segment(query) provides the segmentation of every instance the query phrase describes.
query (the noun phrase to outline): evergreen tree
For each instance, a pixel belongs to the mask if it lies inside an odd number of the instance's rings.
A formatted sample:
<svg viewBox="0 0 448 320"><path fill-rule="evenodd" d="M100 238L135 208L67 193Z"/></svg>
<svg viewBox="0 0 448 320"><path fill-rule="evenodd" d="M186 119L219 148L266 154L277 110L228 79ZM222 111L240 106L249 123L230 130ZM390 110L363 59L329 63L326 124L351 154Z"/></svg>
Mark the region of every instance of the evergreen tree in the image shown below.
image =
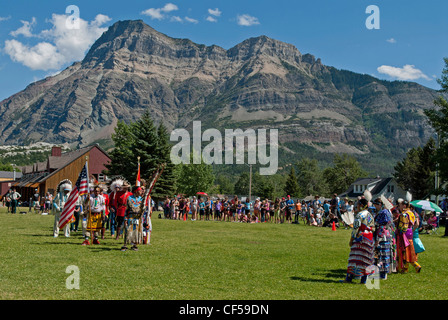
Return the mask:
<svg viewBox="0 0 448 320"><path fill-rule="evenodd" d="M131 150L134 140L130 127L126 123L122 121L118 121L115 131L112 135L112 139L115 145L113 150L108 154L111 159L111 163L105 165L107 169L105 172L108 176L112 176L121 175L128 178L131 173L132 168L128 165L133 157Z"/></svg>
<svg viewBox="0 0 448 320"><path fill-rule="evenodd" d="M434 157L436 153L435 143L434 139L430 139L424 147L413 148L408 151L404 159L396 164L394 168L394 177L399 185L401 187L405 190L409 190L414 199L423 199L434 191L434 182L435 166Z"/></svg>
<svg viewBox="0 0 448 320"><path fill-rule="evenodd" d="M165 126L161 122L157 129L157 149L156 154L159 164L165 163L164 171L157 182L153 190L152 195L153 198L163 199L167 196L171 196L175 193L176 187L176 180L175 169L176 165L171 162L170 155L172 146L169 140L169 135Z"/></svg>
<svg viewBox="0 0 448 320"><path fill-rule="evenodd" d="M133 143L130 149L133 156L129 161L129 166L132 168L129 177L131 184L134 185L136 180L138 165L138 157L140 157L140 170L141 178L146 179L150 179L160 163L158 157L159 157L158 150L158 140L157 131L152 119L148 111L145 111L139 120L131 125L131 129L133 137Z"/></svg>
<svg viewBox="0 0 448 320"><path fill-rule="evenodd" d="M293 198L298 197L300 193L298 181L294 168L295 167L291 167L290 173L287 177L285 184L285 193Z"/></svg>
<svg viewBox="0 0 448 320"><path fill-rule="evenodd" d="M167 195L171 196L174 192L176 183L175 166L170 160L170 155L171 147L168 134L166 129L162 124L156 127L148 111L145 111L141 118L137 121L128 125L121 121L119 121L112 137L115 147L109 154L111 159L111 163L107 165L107 175L111 176L118 175L122 175L128 180L131 185L135 185L138 169L138 157L140 157L140 175L148 184L152 178L155 171L160 164L165 163L165 167L163 172L153 189L152 193L152 197L158 199L165 197Z"/></svg>

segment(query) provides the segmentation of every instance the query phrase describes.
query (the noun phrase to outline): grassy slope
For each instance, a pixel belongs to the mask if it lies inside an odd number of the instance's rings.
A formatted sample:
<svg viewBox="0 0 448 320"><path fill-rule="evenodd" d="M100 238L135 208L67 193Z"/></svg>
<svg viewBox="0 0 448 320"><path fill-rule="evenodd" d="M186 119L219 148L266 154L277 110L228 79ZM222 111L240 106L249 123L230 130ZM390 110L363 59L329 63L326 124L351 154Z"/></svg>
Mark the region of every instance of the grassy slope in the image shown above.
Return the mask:
<svg viewBox="0 0 448 320"><path fill-rule="evenodd" d="M246 224L225 222L176 221L153 218L154 232L150 246L141 246L138 252L123 252L119 250L122 242L113 240L109 236L98 246L82 247L80 233L67 237L52 238L53 216L6 214L4 208L0 208L1 229L0 236L0 300L35 299L47 300L83 299L212 300L247 300L372 299L445 299L446 293L448 239L435 235L420 235L428 251L420 255L419 261L423 267L421 274L416 274L411 267L410 273L405 275L394 274L380 284L380 290L369 290L363 285L337 283L344 278L349 250L348 246L349 230L340 229L333 231L329 228L317 228L301 225ZM65 272L69 265L78 265L80 272L80 290L70 290L66 289L66 279L71 275Z"/></svg>

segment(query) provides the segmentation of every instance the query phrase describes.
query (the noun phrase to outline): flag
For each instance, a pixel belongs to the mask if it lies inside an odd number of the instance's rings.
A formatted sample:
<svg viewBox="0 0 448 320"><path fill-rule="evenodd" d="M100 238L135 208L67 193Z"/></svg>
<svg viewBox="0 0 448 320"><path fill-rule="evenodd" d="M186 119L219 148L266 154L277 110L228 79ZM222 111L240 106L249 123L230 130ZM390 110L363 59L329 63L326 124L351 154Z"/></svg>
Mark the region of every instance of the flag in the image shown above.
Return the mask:
<svg viewBox="0 0 448 320"><path fill-rule="evenodd" d="M138 170L136 182L136 186L140 187L141 186L140 171L140 163L138 163Z"/></svg>
<svg viewBox="0 0 448 320"><path fill-rule="evenodd" d="M89 185L87 175L87 162L81 172L64 206L59 222L59 228L65 228L66 224L70 222L73 216L74 211L78 197L89 193Z"/></svg>

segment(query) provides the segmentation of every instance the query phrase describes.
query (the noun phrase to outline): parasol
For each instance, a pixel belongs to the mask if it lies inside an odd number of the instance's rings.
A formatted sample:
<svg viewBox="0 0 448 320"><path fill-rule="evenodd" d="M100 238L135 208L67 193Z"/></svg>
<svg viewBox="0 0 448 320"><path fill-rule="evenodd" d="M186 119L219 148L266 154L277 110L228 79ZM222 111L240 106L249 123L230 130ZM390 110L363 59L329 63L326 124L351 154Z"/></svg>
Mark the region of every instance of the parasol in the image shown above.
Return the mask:
<svg viewBox="0 0 448 320"><path fill-rule="evenodd" d="M208 194L204 192L197 192L197 195L203 195L207 196Z"/></svg>
<svg viewBox="0 0 448 320"><path fill-rule="evenodd" d="M410 204L417 208L422 208L420 209L426 210L438 212L442 212L442 210L439 206L432 202L427 200L414 200L416 201L412 201Z"/></svg>

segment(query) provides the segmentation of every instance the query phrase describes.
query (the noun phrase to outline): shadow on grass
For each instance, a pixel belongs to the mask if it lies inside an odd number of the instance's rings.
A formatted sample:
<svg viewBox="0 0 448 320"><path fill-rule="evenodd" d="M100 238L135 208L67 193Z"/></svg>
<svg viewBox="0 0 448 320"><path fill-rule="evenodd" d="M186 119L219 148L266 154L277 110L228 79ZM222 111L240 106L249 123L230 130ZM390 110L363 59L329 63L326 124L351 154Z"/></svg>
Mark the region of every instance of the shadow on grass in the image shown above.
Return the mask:
<svg viewBox="0 0 448 320"><path fill-rule="evenodd" d="M290 279L295 281L310 282L331 283L339 283L340 281L345 279L346 273L346 269L338 269L334 270L326 270L327 272L326 273L322 272L321 274L317 273L311 274L310 276L306 277L291 276Z"/></svg>

